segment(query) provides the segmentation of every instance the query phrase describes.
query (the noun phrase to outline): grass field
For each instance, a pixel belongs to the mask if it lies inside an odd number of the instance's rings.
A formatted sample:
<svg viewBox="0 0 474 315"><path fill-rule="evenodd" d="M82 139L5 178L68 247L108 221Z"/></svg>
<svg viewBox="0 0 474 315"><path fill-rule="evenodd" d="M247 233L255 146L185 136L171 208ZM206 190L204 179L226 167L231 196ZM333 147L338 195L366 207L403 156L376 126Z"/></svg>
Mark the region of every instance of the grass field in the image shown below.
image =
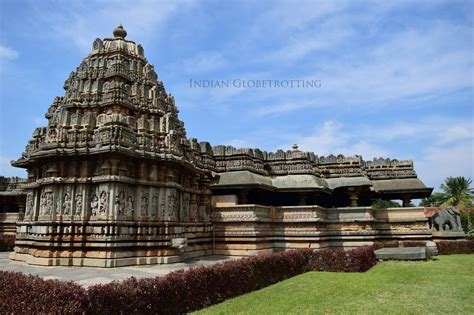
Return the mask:
<svg viewBox="0 0 474 315"><path fill-rule="evenodd" d="M357 314L474 314L474 255L452 255L450 256L438 256L435 260L416 262L402 262L388 261L379 263L366 273L343 273L309 272L260 290L230 300L198 312L204 314L310 314L318 313Z"/></svg>

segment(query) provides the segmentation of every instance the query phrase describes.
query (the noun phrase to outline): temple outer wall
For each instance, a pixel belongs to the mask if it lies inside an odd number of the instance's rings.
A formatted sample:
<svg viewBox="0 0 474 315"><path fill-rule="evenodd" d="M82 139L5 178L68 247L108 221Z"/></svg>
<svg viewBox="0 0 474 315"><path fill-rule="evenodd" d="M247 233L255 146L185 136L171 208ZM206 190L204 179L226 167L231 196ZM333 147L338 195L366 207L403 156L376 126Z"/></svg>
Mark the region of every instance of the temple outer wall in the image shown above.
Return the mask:
<svg viewBox="0 0 474 315"><path fill-rule="evenodd" d="M228 205L213 208L212 217L215 234L215 241L214 254L225 255L252 255L263 252L270 252L301 248L340 248L349 249L365 245L372 245L390 240L432 240L432 232L424 215L424 207L411 207L380 209L373 209L369 207L348 207L327 209L319 206L293 206L275 207L256 205Z"/></svg>

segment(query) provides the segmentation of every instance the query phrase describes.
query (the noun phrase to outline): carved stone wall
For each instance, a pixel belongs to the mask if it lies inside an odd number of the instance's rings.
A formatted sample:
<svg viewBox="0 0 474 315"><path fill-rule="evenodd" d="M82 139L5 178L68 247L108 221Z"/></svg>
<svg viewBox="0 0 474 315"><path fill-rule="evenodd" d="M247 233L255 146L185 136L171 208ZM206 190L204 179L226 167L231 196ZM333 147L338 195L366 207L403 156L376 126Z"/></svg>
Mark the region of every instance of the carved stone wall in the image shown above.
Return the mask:
<svg viewBox="0 0 474 315"><path fill-rule="evenodd" d="M424 216L424 207L405 208L373 209L369 207L326 208L314 206L267 207L256 205L235 205L215 207L212 215L216 237L215 253L226 255L251 255L262 252L268 252L298 248L351 248L364 245L370 245L389 240L427 240L432 238L432 234L427 224L427 220Z"/></svg>

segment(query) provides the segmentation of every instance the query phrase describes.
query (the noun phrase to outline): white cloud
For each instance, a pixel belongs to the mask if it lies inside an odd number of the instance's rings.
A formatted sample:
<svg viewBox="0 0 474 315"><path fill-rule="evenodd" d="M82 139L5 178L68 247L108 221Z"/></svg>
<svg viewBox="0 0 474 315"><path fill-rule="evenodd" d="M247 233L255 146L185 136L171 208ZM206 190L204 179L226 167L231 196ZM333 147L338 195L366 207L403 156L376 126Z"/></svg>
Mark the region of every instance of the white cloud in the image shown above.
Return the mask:
<svg viewBox="0 0 474 315"><path fill-rule="evenodd" d="M474 140L470 140L453 145L440 147L438 146L432 146L424 150L422 158L415 160L415 169L418 175L427 185L438 189L440 184L449 176L461 176L474 178Z"/></svg>
<svg viewBox="0 0 474 315"><path fill-rule="evenodd" d="M15 50L9 47L0 45L0 60L13 60L18 58L19 57L19 53Z"/></svg>
<svg viewBox="0 0 474 315"><path fill-rule="evenodd" d="M129 34L133 34L134 39L144 44L159 37L160 33L166 31L165 24L176 14L194 6L195 1L161 1L139 0L129 2L116 0L114 1L94 1L80 2L76 1L60 3L56 3L54 9L47 13L38 5L38 19L37 23L44 30L43 35L63 41L69 46L71 41L84 52L89 52L94 39L98 37L110 37L114 27L121 23Z"/></svg>
<svg viewBox="0 0 474 315"><path fill-rule="evenodd" d="M471 123L467 125L460 125L449 127L446 129L439 140L440 145L441 144L447 144L460 140L469 139L469 138L473 139L474 137L474 128L471 120Z"/></svg>
<svg viewBox="0 0 474 315"><path fill-rule="evenodd" d="M312 151L319 155L342 154L351 156L356 154L361 155L366 160L370 160L376 157L387 157L401 159L415 159L415 168L422 179L426 180L428 184L438 186L447 176L462 176L473 177L474 149L473 127L469 120L465 120L446 117L443 120L439 117L426 117L400 124L396 122L388 125L345 125L339 122L330 120L316 126L310 135L293 135L290 141L283 139L281 147L289 147L291 143L297 143L303 151ZM404 141L405 148L399 144L400 140ZM413 126L413 128L405 128L405 126Z"/></svg>
<svg viewBox="0 0 474 315"><path fill-rule="evenodd" d="M364 159L371 159L375 157L387 156L391 153L386 149L373 143L370 143L365 140L360 140L360 134L354 133L347 129L347 127L338 122L332 121L325 121L322 125L317 127L311 135L307 136L299 136L294 139L294 142L298 144L301 150L314 152L319 155L342 154L350 156L355 155L362 155Z"/></svg>
<svg viewBox="0 0 474 315"><path fill-rule="evenodd" d="M320 89L261 89L255 99L257 104L252 111L252 115L282 114L307 108L317 108L323 106L342 107L354 107L367 109L378 108L396 103L400 108L410 106L421 99L434 100L439 96L463 89L474 87L474 58L472 54L472 34L474 30L472 25L454 22L447 19L428 19L422 23L415 23L409 18L402 27L385 32L380 21L393 19L394 9L409 9L414 3L407 1L385 4L365 3L357 8L365 14L353 14L352 10L356 4L339 1L329 4L314 1L305 3L292 10L289 4L281 3L268 13L258 18L258 22L251 35L243 39L246 43L236 48L241 64L258 68L267 67L272 70L269 78L278 78L283 73L288 76L298 74L298 79L321 79L323 84ZM271 38L272 46L253 50L255 42L264 41L268 44ZM429 6L429 2L424 2L420 7ZM273 101L277 94L278 102Z"/></svg>
<svg viewBox="0 0 474 315"><path fill-rule="evenodd" d="M442 145L451 144L461 140L474 139L474 127L472 123L472 118L469 114L467 118L458 118L433 116L423 117L416 120L400 122L395 121L387 125L381 126L366 125L360 127L362 137L371 141L391 141L399 139L411 139L422 140L434 145Z"/></svg>

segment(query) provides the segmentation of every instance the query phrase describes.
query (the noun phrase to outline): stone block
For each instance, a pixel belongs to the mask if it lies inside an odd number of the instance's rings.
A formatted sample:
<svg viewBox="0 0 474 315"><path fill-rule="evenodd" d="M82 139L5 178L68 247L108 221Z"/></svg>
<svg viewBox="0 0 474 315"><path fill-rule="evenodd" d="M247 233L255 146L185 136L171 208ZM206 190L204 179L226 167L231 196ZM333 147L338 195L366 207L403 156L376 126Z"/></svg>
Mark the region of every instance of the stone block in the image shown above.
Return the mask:
<svg viewBox="0 0 474 315"><path fill-rule="evenodd" d="M375 254L378 260L423 260L427 258L426 251L426 247L399 247L397 248L383 248L375 251Z"/></svg>
<svg viewBox="0 0 474 315"><path fill-rule="evenodd" d="M432 241L427 241L426 244L426 253L427 257L430 257L438 255L438 252L436 243Z"/></svg>

